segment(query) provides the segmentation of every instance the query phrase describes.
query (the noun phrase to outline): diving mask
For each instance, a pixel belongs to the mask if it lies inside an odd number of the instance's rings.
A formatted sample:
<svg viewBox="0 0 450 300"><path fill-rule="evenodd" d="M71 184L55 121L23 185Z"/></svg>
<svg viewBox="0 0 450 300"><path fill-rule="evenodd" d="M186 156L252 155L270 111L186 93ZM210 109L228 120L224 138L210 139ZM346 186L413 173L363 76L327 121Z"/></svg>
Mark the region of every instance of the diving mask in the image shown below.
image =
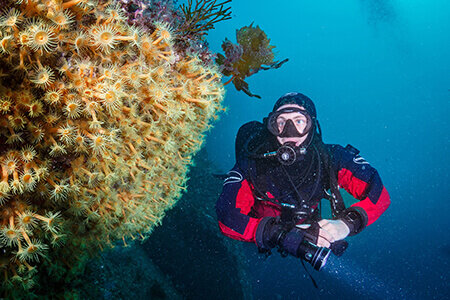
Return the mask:
<svg viewBox="0 0 450 300"><path fill-rule="evenodd" d="M267 126L268 130L274 135L280 137L302 137L308 134L313 124L313 122L310 116L307 111L296 107L287 107L275 112L271 112L268 117Z"/></svg>

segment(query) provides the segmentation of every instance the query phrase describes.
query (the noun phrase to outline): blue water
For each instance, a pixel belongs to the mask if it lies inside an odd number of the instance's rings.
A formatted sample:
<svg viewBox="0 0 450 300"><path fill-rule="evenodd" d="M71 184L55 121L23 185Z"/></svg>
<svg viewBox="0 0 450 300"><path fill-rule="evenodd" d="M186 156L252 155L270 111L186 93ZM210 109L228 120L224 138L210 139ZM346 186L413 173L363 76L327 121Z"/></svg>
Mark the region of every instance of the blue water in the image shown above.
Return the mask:
<svg viewBox="0 0 450 300"><path fill-rule="evenodd" d="M286 92L295 91L304 93L315 101L325 143L351 144L358 148L362 154L379 172L392 200L390 208L380 219L357 236L349 239L351 244L344 256L329 263L326 270L314 274L321 288L317 291L306 276L299 261L274 255L265 261L258 255L255 245L247 244L245 250L255 299L312 299L361 297L371 299L449 299L450 234L446 231L450 228L449 150L450 76L450 2L442 0L426 0L390 1L386 0L304 1L235 0L232 4L233 18L216 26L208 38L212 50L221 52L220 44L225 37L235 42L235 30L253 22L263 29L276 47L276 56L279 61L288 57L290 61L277 70L263 71L248 79L251 91L262 96L261 100L249 97L228 85L225 104L229 109L227 114L223 114L208 136L206 146L209 156L218 167L226 171L234 165L234 138L239 127L247 121L260 120L271 110L276 99Z"/></svg>

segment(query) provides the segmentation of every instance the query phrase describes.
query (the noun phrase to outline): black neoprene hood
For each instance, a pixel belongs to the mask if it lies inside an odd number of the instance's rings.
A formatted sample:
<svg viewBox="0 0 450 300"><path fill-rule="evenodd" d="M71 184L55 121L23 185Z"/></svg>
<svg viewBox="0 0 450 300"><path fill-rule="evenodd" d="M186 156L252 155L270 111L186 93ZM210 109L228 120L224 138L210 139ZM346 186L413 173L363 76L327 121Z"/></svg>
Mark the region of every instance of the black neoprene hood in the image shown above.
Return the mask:
<svg viewBox="0 0 450 300"><path fill-rule="evenodd" d="M273 111L274 112L280 107L286 104L296 104L303 107L309 114L312 119L316 119L317 117L316 109L314 104L312 100L308 97L303 94L294 92L290 93L288 93L279 98L274 105L272 112Z"/></svg>

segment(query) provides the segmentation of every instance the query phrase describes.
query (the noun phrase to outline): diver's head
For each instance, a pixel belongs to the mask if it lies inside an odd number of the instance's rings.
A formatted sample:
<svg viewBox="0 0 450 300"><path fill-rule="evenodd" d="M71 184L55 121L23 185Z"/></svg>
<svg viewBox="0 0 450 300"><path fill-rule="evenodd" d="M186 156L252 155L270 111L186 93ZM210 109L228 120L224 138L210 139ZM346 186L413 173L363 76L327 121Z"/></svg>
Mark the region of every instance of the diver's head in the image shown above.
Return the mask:
<svg viewBox="0 0 450 300"><path fill-rule="evenodd" d="M311 99L304 95L299 93L287 93L277 100L272 111L267 118L267 127L270 132L277 137L278 142L283 145L287 143L291 144L295 144L296 148L302 146L307 148L310 143L314 131L316 127L316 112L314 104Z"/></svg>
<svg viewBox="0 0 450 300"><path fill-rule="evenodd" d="M275 112L274 117L272 122L276 122L272 126L271 132L276 136L279 143L282 144L289 142L293 143L297 147L304 143L308 136L311 126L311 119L302 106L294 104L284 104Z"/></svg>

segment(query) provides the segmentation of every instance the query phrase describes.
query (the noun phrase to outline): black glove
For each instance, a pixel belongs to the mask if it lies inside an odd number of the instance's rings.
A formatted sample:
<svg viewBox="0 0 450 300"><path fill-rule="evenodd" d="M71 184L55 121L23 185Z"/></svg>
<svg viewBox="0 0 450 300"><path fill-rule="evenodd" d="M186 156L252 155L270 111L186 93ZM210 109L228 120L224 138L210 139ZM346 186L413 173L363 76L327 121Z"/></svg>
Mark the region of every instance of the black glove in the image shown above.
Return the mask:
<svg viewBox="0 0 450 300"><path fill-rule="evenodd" d="M256 243L258 247L265 250L269 250L275 247L275 246L279 246L293 256L297 257L297 251L301 242L303 241L304 236L302 231L293 229L288 232L285 227L278 223L275 218L271 217L264 217L260 222L257 229L255 237Z"/></svg>

